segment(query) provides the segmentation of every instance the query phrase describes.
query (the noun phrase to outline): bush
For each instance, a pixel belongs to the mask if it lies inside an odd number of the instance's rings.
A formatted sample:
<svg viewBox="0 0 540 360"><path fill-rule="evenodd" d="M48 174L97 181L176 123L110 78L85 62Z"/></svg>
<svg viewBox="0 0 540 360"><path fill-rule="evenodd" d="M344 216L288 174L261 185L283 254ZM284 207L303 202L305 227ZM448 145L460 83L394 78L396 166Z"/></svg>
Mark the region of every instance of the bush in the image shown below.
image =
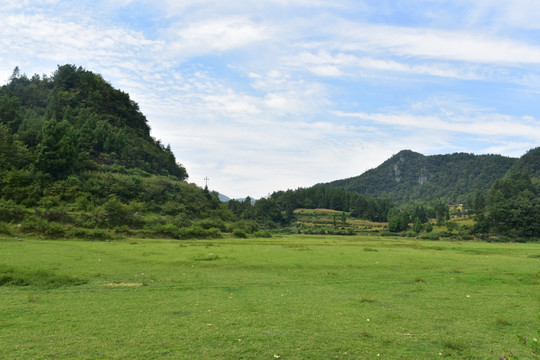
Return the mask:
<svg viewBox="0 0 540 360"><path fill-rule="evenodd" d="M254 233L255 236L261 238L270 238L272 237L271 233L267 230L259 230Z"/></svg>
<svg viewBox="0 0 540 360"><path fill-rule="evenodd" d="M92 202L90 201L91 195L87 193L83 193L78 196L75 200L75 201L74 205L76 209L83 211L88 211L91 207L92 206Z"/></svg>
<svg viewBox="0 0 540 360"><path fill-rule="evenodd" d="M25 233L29 233L34 232L43 234L48 227L48 222L40 217L33 216L29 216L21 222L20 227L21 231Z"/></svg>
<svg viewBox="0 0 540 360"><path fill-rule="evenodd" d="M45 229L44 234L48 236L48 237L57 238L61 237L65 235L65 229L62 225L55 222L50 222Z"/></svg>
<svg viewBox="0 0 540 360"><path fill-rule="evenodd" d="M221 236L220 229L216 228L205 229L197 224L192 225L192 226L179 229L178 237L182 239L195 238L215 238Z"/></svg>
<svg viewBox="0 0 540 360"><path fill-rule="evenodd" d="M6 201L0 200L0 221L11 222L17 222L23 219L27 212L26 208L20 205L16 204L12 200Z"/></svg>
<svg viewBox="0 0 540 360"><path fill-rule="evenodd" d="M259 230L259 226L256 221L252 220L241 220L237 222L236 221L235 228L239 228L244 230L247 233L253 233L258 230Z"/></svg>
<svg viewBox="0 0 540 360"><path fill-rule="evenodd" d="M164 235L176 238L179 236L179 230L175 225L168 223L166 224L156 224L150 228L150 231L158 235Z"/></svg>
<svg viewBox="0 0 540 360"><path fill-rule="evenodd" d="M114 230L116 233L123 234L131 234L131 232L130 228L126 225L121 225L123 226L118 226L114 228Z"/></svg>
<svg viewBox="0 0 540 360"><path fill-rule="evenodd" d="M202 219L198 224L205 229L216 228L217 228L221 231L226 231L226 226L224 222L220 219Z"/></svg>
<svg viewBox="0 0 540 360"><path fill-rule="evenodd" d="M180 228L184 227L188 227L192 225L192 223L188 216L184 214L180 214L176 216L175 216L173 220L172 221L173 224Z"/></svg>
<svg viewBox="0 0 540 360"><path fill-rule="evenodd" d="M42 207L46 209L51 209L56 207L60 205L61 201L60 196L56 196L48 195L47 196L43 196L38 202L38 204Z"/></svg>
<svg viewBox="0 0 540 360"><path fill-rule="evenodd" d="M90 229L78 228L74 228L66 232L68 237L79 239L92 240L110 240L114 239L114 235L109 231L105 229Z"/></svg>
<svg viewBox="0 0 540 360"><path fill-rule="evenodd" d="M186 212L186 207L182 204L177 202L171 201L167 201L161 208L162 212L165 214L174 216Z"/></svg>
<svg viewBox="0 0 540 360"><path fill-rule="evenodd" d="M88 231L86 239L97 240L109 240L114 239L114 237L108 230L104 229L96 229Z"/></svg>
<svg viewBox="0 0 540 360"><path fill-rule="evenodd" d="M105 210L107 222L110 226L115 226L122 225L126 223L130 223L132 216L129 207L121 202L116 196L110 196L108 201L104 203L103 208Z"/></svg>
<svg viewBox="0 0 540 360"><path fill-rule="evenodd" d="M241 238L247 238L247 234L245 230L239 228L235 228L233 231L233 235L236 237Z"/></svg>
<svg viewBox="0 0 540 360"><path fill-rule="evenodd" d="M51 208L46 210L41 213L41 217L49 221L68 223L72 223L73 222L70 216L65 208L61 207L56 207L58 208Z"/></svg>
<svg viewBox="0 0 540 360"><path fill-rule="evenodd" d="M85 239L87 238L88 230L79 228L75 228L70 231L69 236L71 238L81 239Z"/></svg>
<svg viewBox="0 0 540 360"><path fill-rule="evenodd" d="M9 224L8 224L4 222L0 221L0 234L11 235L11 230Z"/></svg>

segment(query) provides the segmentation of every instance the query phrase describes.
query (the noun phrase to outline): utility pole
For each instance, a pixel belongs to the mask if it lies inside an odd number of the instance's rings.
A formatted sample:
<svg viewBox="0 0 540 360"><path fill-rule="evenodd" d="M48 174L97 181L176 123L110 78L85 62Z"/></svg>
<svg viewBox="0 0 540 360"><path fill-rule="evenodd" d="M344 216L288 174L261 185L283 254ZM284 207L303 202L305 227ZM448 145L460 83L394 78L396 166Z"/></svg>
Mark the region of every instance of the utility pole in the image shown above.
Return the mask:
<svg viewBox="0 0 540 360"><path fill-rule="evenodd" d="M211 180L207 177L206 176L203 180L205 181L205 187L208 188L208 181Z"/></svg>

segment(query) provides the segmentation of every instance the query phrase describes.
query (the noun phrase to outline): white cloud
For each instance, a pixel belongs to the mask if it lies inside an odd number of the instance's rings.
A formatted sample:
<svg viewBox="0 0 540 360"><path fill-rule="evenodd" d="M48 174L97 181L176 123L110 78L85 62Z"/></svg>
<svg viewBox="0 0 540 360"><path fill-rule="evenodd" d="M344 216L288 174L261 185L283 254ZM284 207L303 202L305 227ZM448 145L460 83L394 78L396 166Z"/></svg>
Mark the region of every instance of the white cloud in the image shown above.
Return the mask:
<svg viewBox="0 0 540 360"><path fill-rule="evenodd" d="M175 26L168 31L168 41L165 47L174 49L177 56L186 53L192 56L210 53L221 52L239 48L266 39L270 30L267 26L239 17L229 17L197 22L193 22L186 26Z"/></svg>
<svg viewBox="0 0 540 360"><path fill-rule="evenodd" d="M403 57L417 57L423 59L432 59L448 61L460 61L493 64L540 64L540 46L498 36L468 31L455 31L387 25L377 25L347 21L343 21L339 26L329 32L336 36L340 41L324 43L325 47L345 51L359 51L365 53L384 54Z"/></svg>
<svg viewBox="0 0 540 360"><path fill-rule="evenodd" d="M469 8L467 15L467 20L469 23L482 26L486 22L492 26L499 27L509 26L513 28L533 29L538 30L540 26L538 19L540 16L540 3L535 0L501 0L497 1L485 0L478 0L473 2L464 0L459 0Z"/></svg>
<svg viewBox="0 0 540 360"><path fill-rule="evenodd" d="M461 115L457 115L451 118L434 115L429 116L404 113L350 113L336 112L337 116L356 118L360 120L371 121L381 124L386 125L405 127L409 129L413 128L434 130L455 133L463 133L473 135L505 137L519 137L526 138L531 140L540 139L540 122L532 123L523 123L518 119L512 116L496 114L487 114L476 117L461 117Z"/></svg>
<svg viewBox="0 0 540 360"><path fill-rule="evenodd" d="M431 63L420 65L410 65L406 63L393 60L380 59L367 56L358 57L339 52L334 55L326 51L321 51L314 53L304 51L299 55L291 58L290 62L300 69L306 69L316 75L326 77L350 77L363 76L361 70L368 70L380 72L393 72L418 75L425 75L470 80L475 80L486 79L487 75L478 68L470 65L465 66L461 65L440 63Z"/></svg>
<svg viewBox="0 0 540 360"><path fill-rule="evenodd" d="M186 166L192 180L202 185L204 176L210 176L212 188L231 196L262 196L272 191L353 176L375 166L405 147L428 154L449 151L499 151L517 156L540 139L537 102L540 55L538 36L533 36L539 5L526 0L458 2L458 11L446 1L416 0L406 5L390 2L383 8L376 2L342 1L283 0L222 2L206 0L153 1L135 0L65 3L51 0L18 2L9 0L0 4L2 23L0 30L0 76L6 81L16 64L29 73L51 73L58 64L73 63L102 74L107 81L130 94L150 121L152 135L171 145L179 161ZM433 14L446 11L449 6L452 16L462 9L464 18L447 18L440 26ZM508 110L496 101L510 94L521 102ZM421 23L406 23L400 19L423 18ZM440 100L452 98L466 99L467 103ZM525 16L522 33L517 17ZM490 95L480 91L493 86ZM500 93L497 99L489 98L494 92Z"/></svg>

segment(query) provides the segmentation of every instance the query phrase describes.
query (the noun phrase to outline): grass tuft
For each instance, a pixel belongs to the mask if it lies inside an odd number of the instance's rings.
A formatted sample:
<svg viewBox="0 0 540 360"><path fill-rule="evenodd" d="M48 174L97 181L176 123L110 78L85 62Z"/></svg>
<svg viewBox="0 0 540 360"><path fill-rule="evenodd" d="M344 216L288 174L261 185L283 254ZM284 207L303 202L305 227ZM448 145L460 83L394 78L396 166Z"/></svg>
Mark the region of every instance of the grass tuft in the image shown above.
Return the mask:
<svg viewBox="0 0 540 360"><path fill-rule="evenodd" d="M511 324L508 320L502 317L499 316L495 318L495 322L497 325L506 326Z"/></svg>
<svg viewBox="0 0 540 360"><path fill-rule="evenodd" d="M443 344L445 348L459 352L463 352L466 351L467 347L460 339L451 339L444 341L444 343Z"/></svg>
<svg viewBox="0 0 540 360"><path fill-rule="evenodd" d="M193 260L198 261L213 261L221 259L222 258L218 255L214 254L209 254L207 255L198 257Z"/></svg>
<svg viewBox="0 0 540 360"><path fill-rule="evenodd" d="M363 303L375 303L376 301L376 300L369 296L365 295L361 298L360 302Z"/></svg>
<svg viewBox="0 0 540 360"><path fill-rule="evenodd" d="M13 267L5 266L0 266L0 286L15 286L30 287L42 289L52 289L69 286L75 286L85 284L89 281L83 279L71 277L66 275L59 275L44 270L28 271L18 269Z"/></svg>

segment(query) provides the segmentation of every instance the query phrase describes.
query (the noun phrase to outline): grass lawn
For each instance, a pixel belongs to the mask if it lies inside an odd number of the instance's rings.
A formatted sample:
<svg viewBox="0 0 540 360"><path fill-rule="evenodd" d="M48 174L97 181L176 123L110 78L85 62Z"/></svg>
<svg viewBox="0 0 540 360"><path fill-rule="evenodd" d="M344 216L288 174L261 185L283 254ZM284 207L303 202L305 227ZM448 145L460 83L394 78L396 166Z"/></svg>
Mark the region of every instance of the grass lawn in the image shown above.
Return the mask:
<svg viewBox="0 0 540 360"><path fill-rule="evenodd" d="M290 236L270 239L224 239L209 241L148 240L132 239L110 242L18 240L0 236L0 359L310 359L498 359L504 354L525 359L535 359L531 347L538 336L540 301L540 244L501 244L478 242L435 242L401 238L369 236L334 237L328 236Z"/></svg>

